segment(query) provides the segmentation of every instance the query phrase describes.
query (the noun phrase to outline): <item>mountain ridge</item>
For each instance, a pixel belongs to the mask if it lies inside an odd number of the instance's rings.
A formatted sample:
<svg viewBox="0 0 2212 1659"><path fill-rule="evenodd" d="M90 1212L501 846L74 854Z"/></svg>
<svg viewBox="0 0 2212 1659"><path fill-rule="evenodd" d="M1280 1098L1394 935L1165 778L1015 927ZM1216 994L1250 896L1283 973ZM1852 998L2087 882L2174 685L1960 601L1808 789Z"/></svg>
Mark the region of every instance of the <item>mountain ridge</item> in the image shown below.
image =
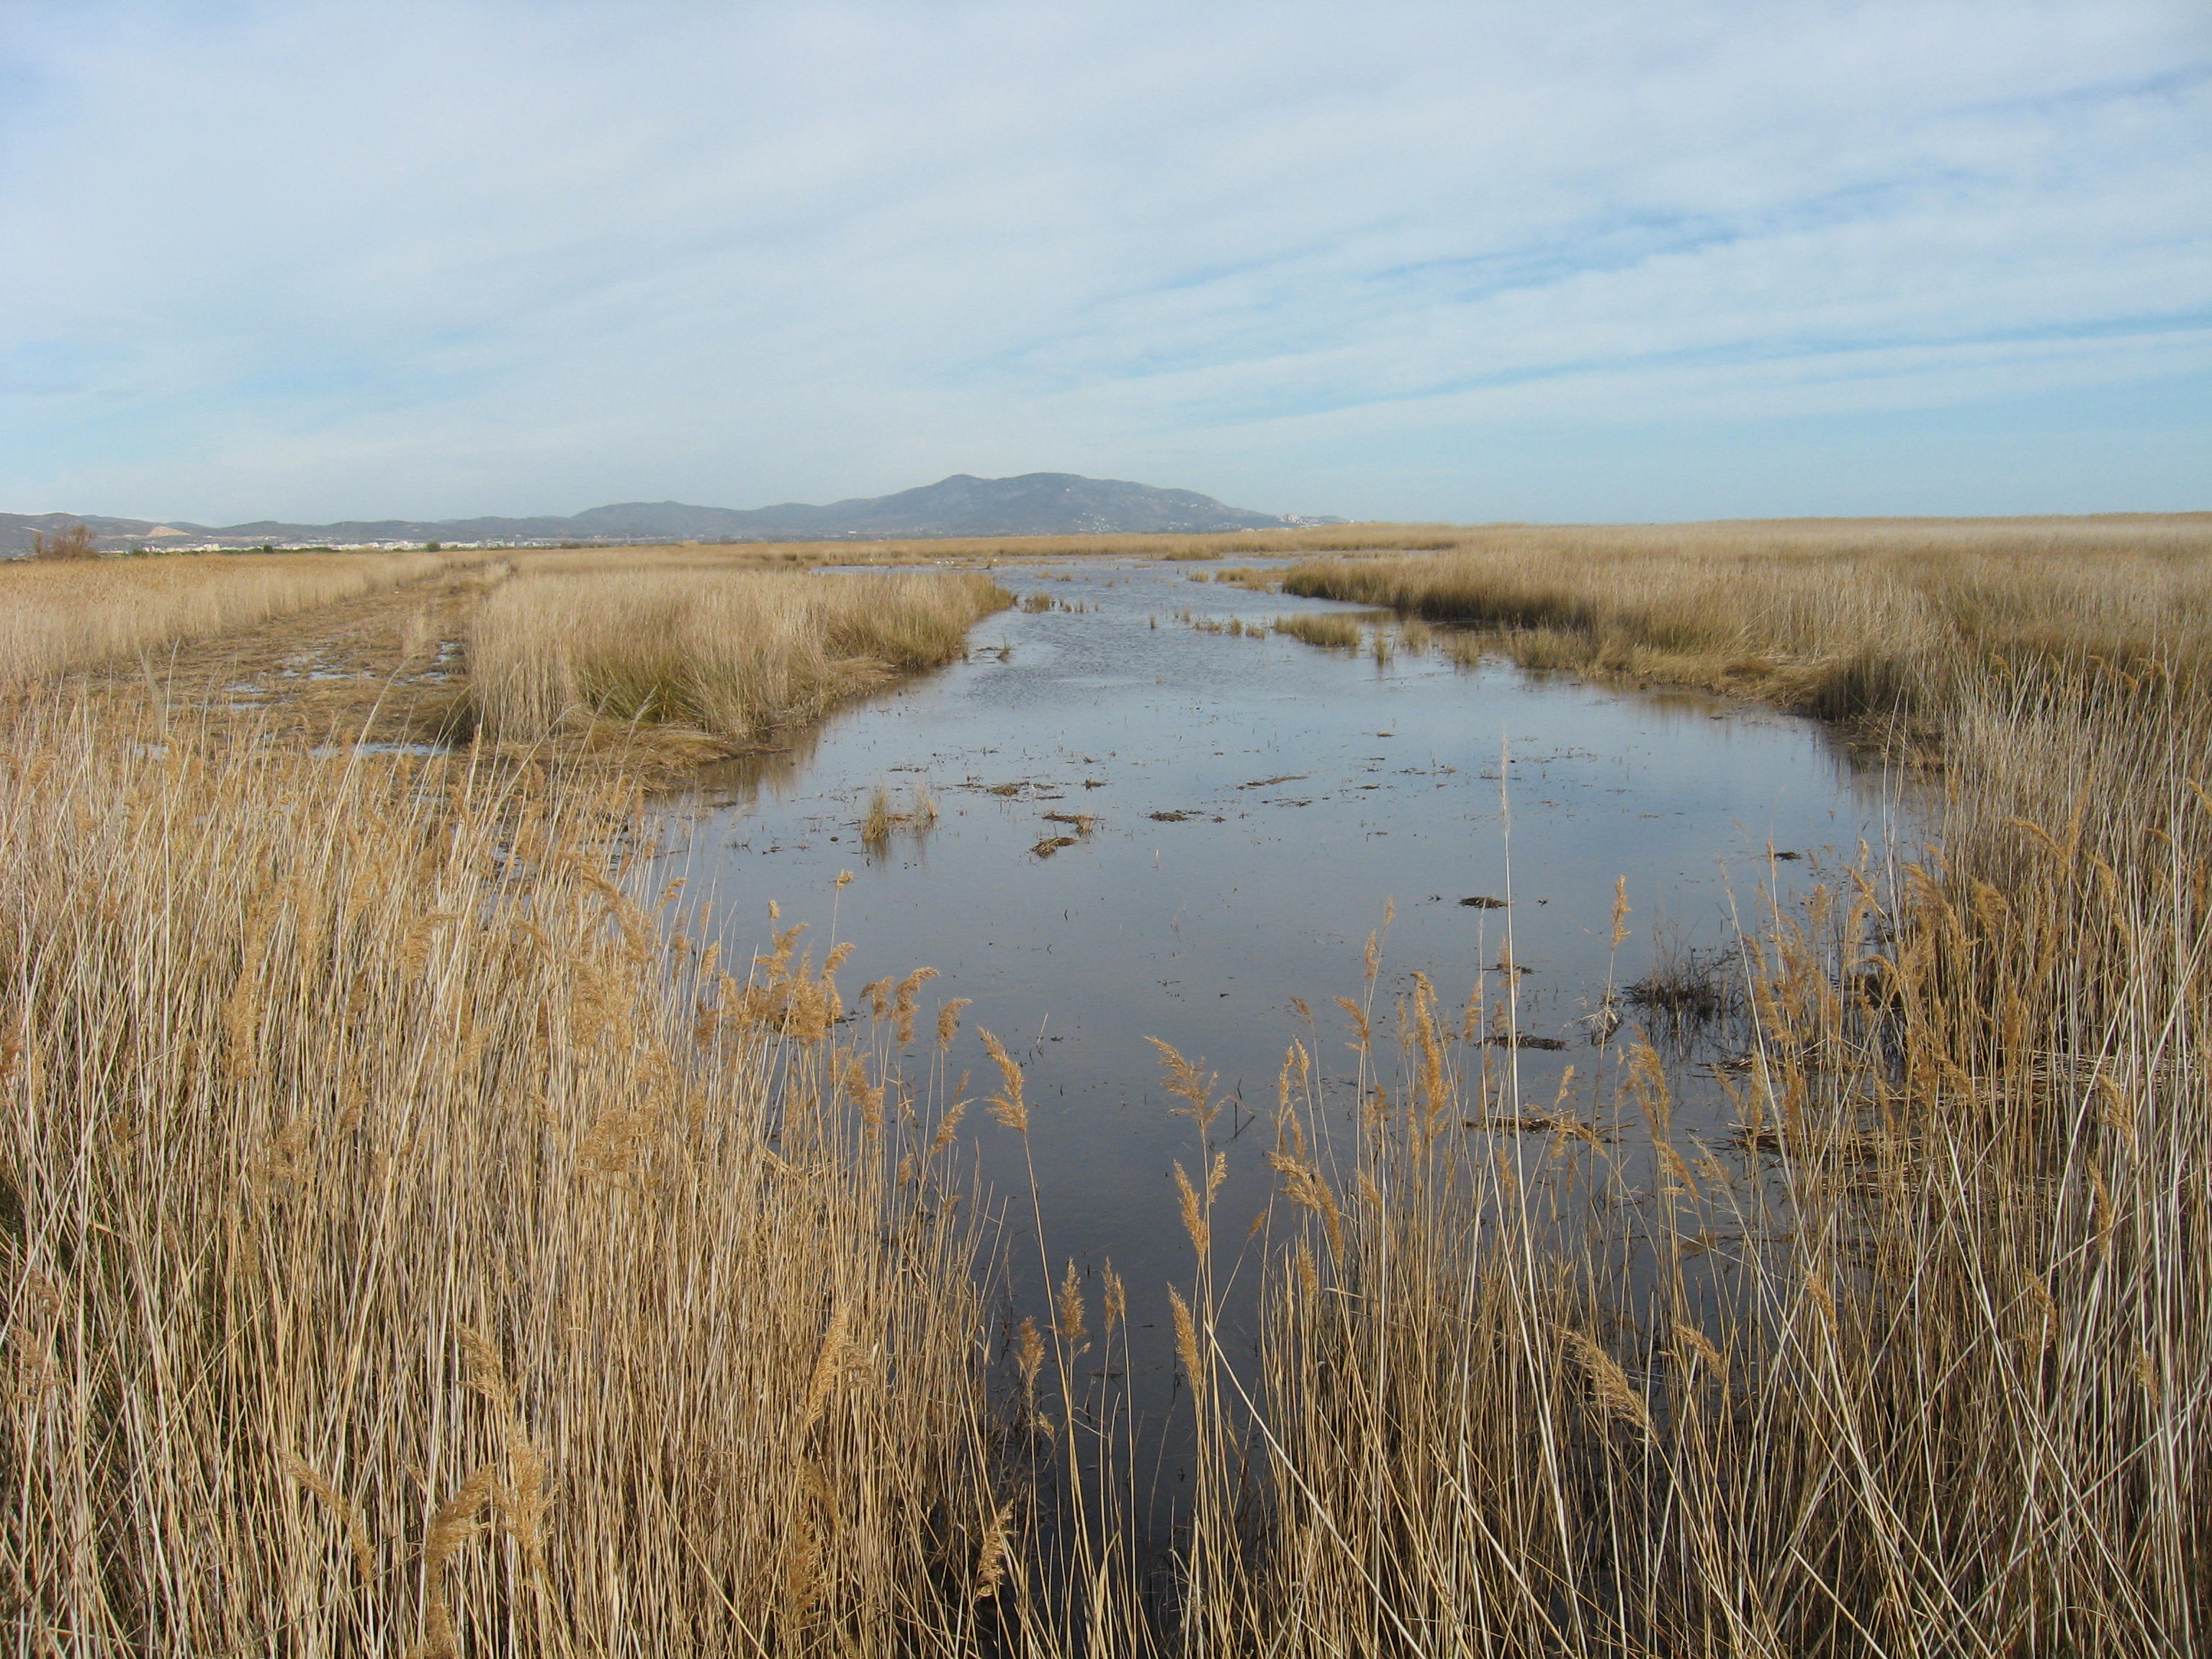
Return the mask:
<svg viewBox="0 0 2212 1659"><path fill-rule="evenodd" d="M1331 518L1266 514L1234 507L1195 491L1064 473L1035 473L994 479L959 473L929 484L883 496L850 498L825 504L785 502L750 509L701 507L672 501L613 503L571 514L434 520L344 520L319 525L264 519L226 526L62 514L0 514L0 553L27 552L34 534L82 522L93 530L102 549L155 547L502 542L761 541L961 538L1137 532L1188 533L1343 522Z"/></svg>

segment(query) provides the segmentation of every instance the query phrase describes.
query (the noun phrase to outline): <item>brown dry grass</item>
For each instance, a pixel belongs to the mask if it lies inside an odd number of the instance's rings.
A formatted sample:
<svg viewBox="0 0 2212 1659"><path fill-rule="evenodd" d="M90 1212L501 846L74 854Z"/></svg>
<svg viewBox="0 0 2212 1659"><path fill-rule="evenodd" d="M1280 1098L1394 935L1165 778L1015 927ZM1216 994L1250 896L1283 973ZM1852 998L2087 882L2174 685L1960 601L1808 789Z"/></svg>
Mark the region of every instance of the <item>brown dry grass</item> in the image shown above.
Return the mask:
<svg viewBox="0 0 2212 1659"><path fill-rule="evenodd" d="M416 580L447 568L448 558L433 553L204 556L134 560L13 561L0 565L0 690L95 665L112 658L141 655Z"/></svg>
<svg viewBox="0 0 2212 1659"><path fill-rule="evenodd" d="M1641 681L1686 684L1758 696L1833 718L1916 712L1980 679L1990 663L2156 659L2191 674L2203 672L2212 635L2212 514L2066 520L1748 523L1678 526L1522 528L1463 532L1450 549L1431 556L1310 561L1285 574L1285 592L1391 607L1475 629L1464 648L1501 651L1526 665Z"/></svg>
<svg viewBox="0 0 2212 1659"><path fill-rule="evenodd" d="M1285 1073L1285 1194L1310 1218L1273 1261L1264 1398L1227 1430L1191 1559L1219 1561L1214 1614L1243 1650L1304 1652L1840 1655L2175 1654L2203 1650L2212 1600L2212 1201L2199 1173L2212 1153L2212 802L2202 783L2207 750L2169 724L2172 682L2034 675L1989 687L1986 729L1963 732L1942 851L1884 884L1870 871L1749 942L1741 968L1759 1020L1732 1142L1705 1145L1677 1131L1662 1067L1634 1052L1618 1099L1641 1127L1635 1151L1594 1137L1587 1094L1533 1113L1479 1043L1489 1011L1451 1020L1425 989L1398 1009L1399 1058L1366 1048L1357 1153L1332 1170L1301 1053ZM1256 1509L1232 1481L1242 1436L1260 1441L1272 1484Z"/></svg>
<svg viewBox="0 0 2212 1659"><path fill-rule="evenodd" d="M477 737L574 769L671 782L700 763L756 745L772 728L802 726L838 700L959 654L969 625L1006 599L982 576L952 572L803 575L718 549L678 550L649 562L599 552L449 560L406 585L345 596L168 647L159 660L111 659L76 678L127 721L153 715L169 735L216 743L454 744ZM121 582L165 561L103 565Z"/></svg>
<svg viewBox="0 0 2212 1659"><path fill-rule="evenodd" d="M896 675L943 664L961 653L969 626L1012 599L980 574L945 573L829 576L708 569L617 569L520 575L491 593L472 623L467 656L478 729L496 741L532 743L594 722L684 727L723 739L750 740L783 721L811 720L829 706Z"/></svg>
<svg viewBox="0 0 2212 1659"><path fill-rule="evenodd" d="M1215 1433L1185 1561L1209 1620L1204 1651L1736 1655L2166 1655L2203 1650L2212 1616L2212 703L2203 520L1995 532L1820 526L1784 547L1662 546L1645 531L1563 540L1536 562L1500 548L1312 571L1302 590L1559 635L1580 665L1637 649L1693 665L1754 650L1783 660L1749 683L1841 715L1905 708L1941 742L1946 768L1929 844L1863 871L1747 939L1735 975L1756 1021L1729 1143L1682 1135L1656 1057L1634 1049L1616 1085L1535 1109L1483 1038L1512 1022L1510 985L1452 1019L1425 986L1394 1011L1356 1004L1360 1133L1333 1152L1304 1049L1286 1066L1279 1164L1299 1228L1272 1256L1263 1383ZM1592 1132L1606 1112L1626 1111L1640 1133L1618 1143ZM1268 1471L1255 1500L1247 1449Z"/></svg>
<svg viewBox="0 0 2212 1659"><path fill-rule="evenodd" d="M654 928L621 863L632 805L583 791L549 799L534 770L144 752L120 726L28 715L0 780L0 1012L8 1391L0 1400L0 1590L27 1650L400 1650L1699 1656L2160 1656L2204 1650L2212 1612L2212 690L2197 528L2018 550L1828 526L1777 550L1658 549L1639 531L1529 577L1478 547L1456 556L1478 597L1539 591L1564 641L1604 635L1698 664L1765 641L1774 665L1743 683L1844 715L1903 708L1941 743L1945 768L1930 844L1871 866L1745 940L1738 981L1755 1024L1726 1143L1684 1134L1656 1058L1634 1048L1604 1087L1528 1102L1492 1030L1517 1030L1512 978L1449 1017L1427 985L1389 1007L1371 948L1364 994L1346 1004L1358 1050L1352 1130L1302 1045L1285 1060L1258 1366L1221 1334L1237 1241L1214 1237L1218 1103L1198 1066L1164 1055L1197 1154L1175 1180L1198 1273L1166 1301L1185 1376L1193 1492L1164 1597L1148 1592L1127 1522L1139 1465L1109 1380L1127 1364L1127 1292L1059 1278L1053 1317L1010 1332L999 1409L986 1399L987 1325L937 1060L892 1075L920 1021L920 979L869 988L867 1039L829 1024L842 999L788 944L740 983ZM995 1120L1027 1133L1022 1068L994 1042Z"/></svg>
<svg viewBox="0 0 2212 1659"><path fill-rule="evenodd" d="M1349 616L1335 613L1298 613L1275 617L1273 624L1274 632L1297 637L1306 643L1328 648L1358 651L1363 637L1360 623Z"/></svg>
<svg viewBox="0 0 2212 1659"><path fill-rule="evenodd" d="M876 992L873 1024L839 1030L838 949L817 963L793 933L734 976L658 916L637 881L635 763L547 774L481 749L428 761L310 750L419 678L448 705L485 599L517 588L523 623L555 621L501 560L437 588L337 600L11 710L0 821L14 856L0 884L0 1310L10 1342L0 1402L0 1615L29 1650L211 1652L281 1643L297 1653L599 1650L619 1637L655 1651L968 1651L1028 1583L1001 1485L1000 1420L984 1394L981 1267L941 1060L957 1006L911 1066L923 973ZM942 659L997 592L981 579L736 577L720 568L547 577L657 635L653 672L723 690L740 666L745 720L799 717L897 668ZM696 628L737 629L748 650L672 662L678 581L710 593ZM629 670L640 635L601 629L597 661ZM127 583L163 567L111 567Z"/></svg>
<svg viewBox="0 0 2212 1659"><path fill-rule="evenodd" d="M23 1652L890 1652L973 1644L975 1567L999 1508L981 1365L977 1242L925 1056L907 1066L912 1011L832 1035L836 951L814 966L794 939L735 975L655 926L616 853L635 803L577 786L552 799L536 774L314 762L295 753L149 758L115 729L53 714L18 723L0 783L0 824L13 854L0 897L0 1286L9 1338L0 1405L0 1614Z"/></svg>

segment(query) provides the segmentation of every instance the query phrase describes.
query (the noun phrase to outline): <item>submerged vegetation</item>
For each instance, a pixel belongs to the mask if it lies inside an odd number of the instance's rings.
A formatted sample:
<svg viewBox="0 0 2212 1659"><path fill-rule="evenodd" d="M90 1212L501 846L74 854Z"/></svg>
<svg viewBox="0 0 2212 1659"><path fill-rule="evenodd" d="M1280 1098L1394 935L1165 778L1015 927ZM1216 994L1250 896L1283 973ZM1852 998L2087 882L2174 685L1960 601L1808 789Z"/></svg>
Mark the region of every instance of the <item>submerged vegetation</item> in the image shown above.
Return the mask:
<svg viewBox="0 0 2212 1659"><path fill-rule="evenodd" d="M1339 1014L1302 1021L1285 1059L1274 1134L1279 1200L1257 1241L1215 1237L1221 1100L1198 1065L1163 1048L1166 1088L1193 1136L1173 1185L1194 1271L1166 1291L1054 1272L1051 1316L993 1328L994 1237L978 1217L949 1057L961 1006L924 1007L925 969L846 996L793 932L750 965L721 964L656 903L627 794L497 753L331 764L277 745L204 755L46 702L15 711L0 802L15 858L0 888L0 1271L13 1379L0 1405L0 1607L26 1650L1328 1655L2160 1655L2203 1650L2212 1619L2212 537L2185 520L2079 529L1804 526L1753 533L1464 532L1438 556L1329 561L1292 572L1292 591L1400 607L1534 663L1720 685L1912 733L1942 765L1929 844L1892 849L1751 931L1725 961L1680 953L1620 993L1633 1011L1723 1015L1745 1042L1719 1070L1736 1119L1725 1140L1684 1133L1660 1056L1624 1035L1595 1079L1522 1097L1516 972L1449 1007L1425 979L1386 999L1377 942ZM586 572L512 578L485 598L471 636L486 737L669 719L727 732L951 653L996 590L945 578L928 617L887 621L883 579L685 575L696 625L664 586ZM1131 1526L1139 1458L1115 1392L1139 1298L1177 1344L1191 1497L1156 1574ZM994 1133L1028 1133L1022 1064L988 1036ZM882 788L861 823L871 848L935 805ZM1228 1284L1260 1275L1258 1355L1226 1334Z"/></svg>
<svg viewBox="0 0 2212 1659"><path fill-rule="evenodd" d="M861 841L872 854L882 854L889 850L896 831L909 830L918 837L924 837L936 826L940 814L940 804L924 782L915 784L909 803L903 810L896 805L888 783L878 782L870 796L869 805L859 825Z"/></svg>

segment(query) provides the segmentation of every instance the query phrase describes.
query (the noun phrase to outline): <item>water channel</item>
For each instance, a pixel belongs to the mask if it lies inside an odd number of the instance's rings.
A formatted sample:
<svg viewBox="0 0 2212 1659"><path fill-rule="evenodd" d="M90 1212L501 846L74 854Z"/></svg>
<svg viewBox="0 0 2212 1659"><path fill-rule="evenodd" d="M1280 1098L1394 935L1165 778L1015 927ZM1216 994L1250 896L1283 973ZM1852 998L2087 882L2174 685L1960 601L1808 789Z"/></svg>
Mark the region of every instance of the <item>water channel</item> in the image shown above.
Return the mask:
<svg viewBox="0 0 2212 1659"><path fill-rule="evenodd" d="M1288 1042L1304 1036L1336 1069L1349 1060L1335 997L1361 991L1364 944L1388 916L1381 1003L1424 971L1452 1006L1510 953L1521 968L1518 1029L1540 1042L1516 1053L1524 1091L1547 1103L1565 1065L1589 1075L1606 988L1637 982L1660 957L1717 944L1887 833L1893 805L1814 722L1699 696L1624 691L1413 648L1352 654L1267 631L1277 616L1352 608L1192 580L1188 564L1062 561L993 573L1031 603L978 625L967 660L845 710L790 753L726 766L676 805L667 855L696 898L712 894L726 960L767 948L771 899L819 951L835 939L857 944L841 987L933 966L929 1000L971 999L951 1070L992 1077L973 1030L989 1028L1024 1062L1049 1255L1091 1272L1109 1258L1130 1286L1137 1408L1164 1413L1174 1389L1164 1287L1190 1272L1170 1167L1199 1164L1192 1123L1172 1114L1152 1036L1202 1062L1232 1104L1216 1130L1230 1152L1216 1237L1239 1240L1269 1195L1276 1081ZM902 811L924 788L939 802L934 827L906 826L872 852L860 827L879 785ZM977 1141L987 1186L1004 1200L1027 1186L1012 1135L983 1123ZM1718 1132L1722 1097L1684 1055L1677 1084L1686 1130ZM1042 1305L1034 1244L1012 1249L1012 1308ZM1626 941L1611 943L1617 879L1633 906Z"/></svg>

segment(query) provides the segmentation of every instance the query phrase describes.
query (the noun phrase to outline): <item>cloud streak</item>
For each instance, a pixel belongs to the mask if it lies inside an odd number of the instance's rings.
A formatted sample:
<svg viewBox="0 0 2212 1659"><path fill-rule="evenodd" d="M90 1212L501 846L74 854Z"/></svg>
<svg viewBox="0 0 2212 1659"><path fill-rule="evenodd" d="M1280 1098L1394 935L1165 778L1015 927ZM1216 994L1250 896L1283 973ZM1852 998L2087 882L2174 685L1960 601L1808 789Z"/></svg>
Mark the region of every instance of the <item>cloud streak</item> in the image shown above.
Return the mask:
<svg viewBox="0 0 2212 1659"><path fill-rule="evenodd" d="M221 518L559 511L645 495L738 504L878 493L949 472L1062 468L1188 484L1264 507L1465 518L1616 516L1791 510L1754 476L1728 481L1727 454L1796 441L1797 511L1863 499L1868 480L1823 474L1820 422L1889 417L1975 461L1942 489L1901 467L1899 511L2212 505L2212 460L2144 501L2086 428L2076 465L2048 429L2008 467L1990 435L2110 390L2212 443L2201 409L2212 382L2212 29L2188 3L2078 4L1127 6L507 3L32 4L0 22L0 235L18 254L0 274L0 490L12 505ZM1705 456L1694 491L1623 484L1661 453Z"/></svg>

